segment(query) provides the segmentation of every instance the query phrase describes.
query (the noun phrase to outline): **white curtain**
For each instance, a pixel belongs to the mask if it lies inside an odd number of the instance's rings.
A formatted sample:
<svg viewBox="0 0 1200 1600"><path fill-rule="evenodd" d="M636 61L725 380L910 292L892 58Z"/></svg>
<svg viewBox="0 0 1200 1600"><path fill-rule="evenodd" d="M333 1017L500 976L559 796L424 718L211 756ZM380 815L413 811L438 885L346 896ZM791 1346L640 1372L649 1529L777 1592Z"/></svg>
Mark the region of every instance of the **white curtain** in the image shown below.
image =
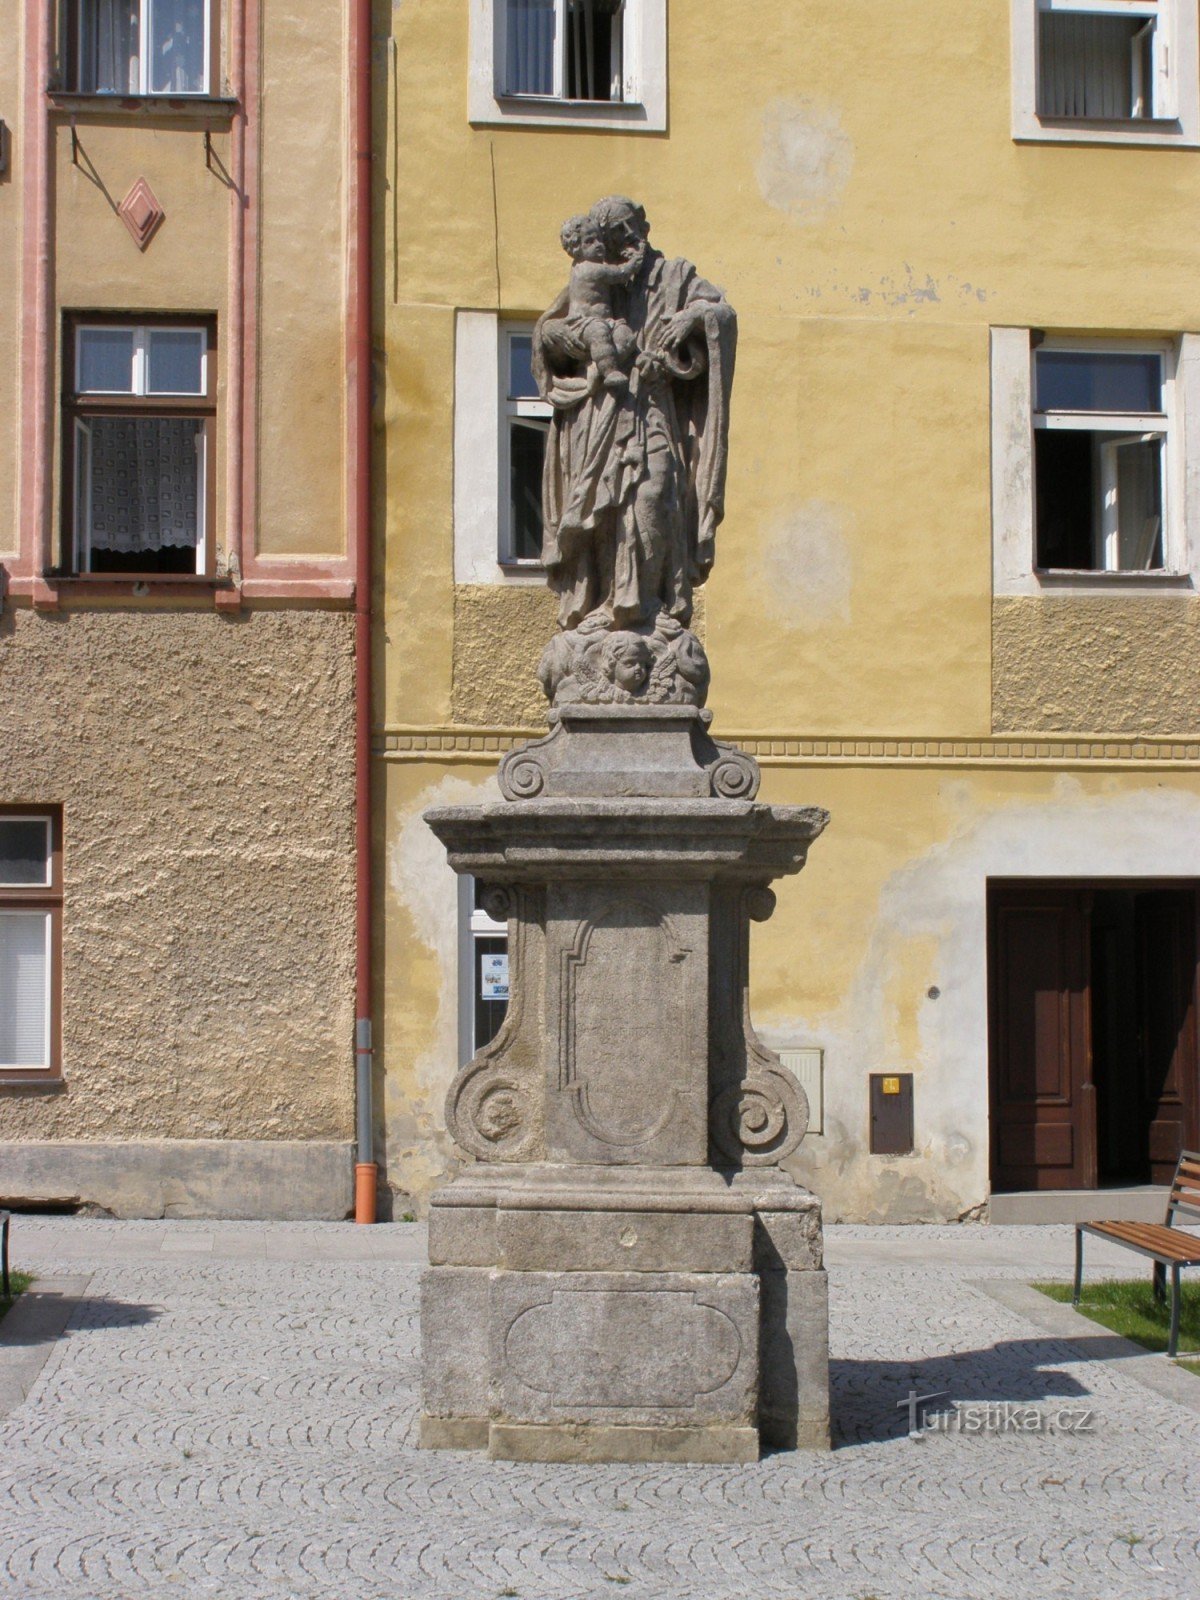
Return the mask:
<svg viewBox="0 0 1200 1600"><path fill-rule="evenodd" d="M1144 26L1146 18L1127 19L1116 16L1046 12L1041 14L1040 49L1040 111L1045 115L1068 118L1109 119L1129 118L1133 113L1134 49L1141 54L1141 45L1135 45L1135 37Z"/></svg>
<svg viewBox="0 0 1200 1600"><path fill-rule="evenodd" d="M555 0L507 0L505 91L510 94L535 94L550 95L554 93L554 60L556 25Z"/></svg>
<svg viewBox="0 0 1200 1600"><path fill-rule="evenodd" d="M49 1042L47 1020L49 926L50 914L46 912L0 911L0 1066L45 1067L49 1065Z"/></svg>
<svg viewBox="0 0 1200 1600"><path fill-rule="evenodd" d="M81 14L80 41L80 88L83 92L131 94L139 93L138 54L138 0L80 0Z"/></svg>
<svg viewBox="0 0 1200 1600"><path fill-rule="evenodd" d="M196 547L198 540L199 455L196 438L201 425L193 418L92 417L87 425L91 433L91 499L90 544L95 549L132 553L159 550L167 546Z"/></svg>

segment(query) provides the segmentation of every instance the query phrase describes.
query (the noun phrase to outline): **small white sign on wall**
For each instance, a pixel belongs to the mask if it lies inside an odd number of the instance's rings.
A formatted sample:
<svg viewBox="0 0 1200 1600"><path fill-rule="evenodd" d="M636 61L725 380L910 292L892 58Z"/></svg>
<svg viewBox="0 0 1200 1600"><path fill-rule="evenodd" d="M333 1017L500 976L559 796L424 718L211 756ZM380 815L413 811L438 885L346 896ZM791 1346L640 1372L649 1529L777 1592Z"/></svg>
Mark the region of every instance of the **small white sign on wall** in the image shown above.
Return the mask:
<svg viewBox="0 0 1200 1600"><path fill-rule="evenodd" d="M481 956L481 982L480 999L487 1001L507 1001L509 997L509 959L507 953L485 954Z"/></svg>

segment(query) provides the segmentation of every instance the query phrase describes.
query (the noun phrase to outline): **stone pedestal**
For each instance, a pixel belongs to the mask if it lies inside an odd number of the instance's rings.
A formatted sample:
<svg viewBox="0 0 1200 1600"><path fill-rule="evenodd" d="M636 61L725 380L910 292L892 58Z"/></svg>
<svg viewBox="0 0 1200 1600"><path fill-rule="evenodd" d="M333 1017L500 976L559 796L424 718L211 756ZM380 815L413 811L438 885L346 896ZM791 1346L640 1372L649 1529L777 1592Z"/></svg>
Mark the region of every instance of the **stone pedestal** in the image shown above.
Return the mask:
<svg viewBox="0 0 1200 1600"><path fill-rule="evenodd" d="M428 813L454 868L487 884L488 911L509 921L510 1007L501 1033L456 1076L446 1104L449 1130L476 1162L433 1198L429 1270L422 1284L423 1393L421 1443L518 1459L749 1460L767 1445L828 1445L827 1324L819 1203L776 1167L805 1134L808 1110L802 1088L754 1035L746 1000L750 922L771 914L771 880L800 869L825 813L756 804L757 770L750 758L708 739L706 713L680 706L592 709L557 720L548 739L512 752L500 772L506 803Z"/></svg>

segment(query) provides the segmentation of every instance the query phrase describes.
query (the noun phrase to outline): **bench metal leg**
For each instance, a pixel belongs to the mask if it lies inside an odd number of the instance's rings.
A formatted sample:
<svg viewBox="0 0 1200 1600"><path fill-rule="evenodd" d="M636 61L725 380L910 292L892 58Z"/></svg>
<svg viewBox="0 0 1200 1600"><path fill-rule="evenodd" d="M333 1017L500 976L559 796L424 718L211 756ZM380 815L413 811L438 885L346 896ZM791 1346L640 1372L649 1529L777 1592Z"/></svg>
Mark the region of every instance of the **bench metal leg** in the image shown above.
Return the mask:
<svg viewBox="0 0 1200 1600"><path fill-rule="evenodd" d="M1180 1315L1180 1268L1179 1264L1173 1264L1171 1271L1172 1280L1171 1293L1171 1317L1168 1350L1168 1356L1173 1359L1177 1353Z"/></svg>
<svg viewBox="0 0 1200 1600"><path fill-rule="evenodd" d="M1080 1300L1083 1263L1083 1228L1075 1227L1075 1265L1072 1304L1077 1306Z"/></svg>
<svg viewBox="0 0 1200 1600"><path fill-rule="evenodd" d="M1156 1301L1165 1304L1167 1298L1166 1289L1166 1268L1163 1262L1155 1262L1152 1271L1152 1282L1153 1294Z"/></svg>

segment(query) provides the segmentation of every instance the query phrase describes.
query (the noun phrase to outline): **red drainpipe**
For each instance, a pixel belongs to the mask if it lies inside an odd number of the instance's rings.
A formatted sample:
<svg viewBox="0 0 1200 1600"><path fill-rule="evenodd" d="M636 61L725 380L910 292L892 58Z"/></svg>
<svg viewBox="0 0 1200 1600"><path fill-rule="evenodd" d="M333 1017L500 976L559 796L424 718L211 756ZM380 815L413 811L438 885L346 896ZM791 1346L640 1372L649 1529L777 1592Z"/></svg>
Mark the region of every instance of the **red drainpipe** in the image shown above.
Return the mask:
<svg viewBox="0 0 1200 1600"><path fill-rule="evenodd" d="M371 995L372 880L371 875L371 425L372 330L371 225L372 148L371 83L372 61L371 0L354 0L351 23L352 163L350 208L347 355L349 396L348 499L355 564L355 748L356 777L355 822L356 881L356 1085L358 1145L355 1172L355 1220L359 1223L375 1222L378 1168L373 1158Z"/></svg>

